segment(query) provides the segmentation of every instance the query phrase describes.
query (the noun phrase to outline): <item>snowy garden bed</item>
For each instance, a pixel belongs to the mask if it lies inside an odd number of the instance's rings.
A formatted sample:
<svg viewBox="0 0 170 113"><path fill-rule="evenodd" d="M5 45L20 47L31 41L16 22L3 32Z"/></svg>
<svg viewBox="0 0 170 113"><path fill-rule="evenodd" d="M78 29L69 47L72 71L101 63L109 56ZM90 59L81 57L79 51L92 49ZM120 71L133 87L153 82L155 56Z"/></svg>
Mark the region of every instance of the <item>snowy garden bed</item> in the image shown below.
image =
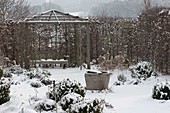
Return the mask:
<svg viewBox="0 0 170 113"><path fill-rule="evenodd" d="M50 113L56 113L56 105L58 113L65 113L70 110L77 113L83 110L87 110L89 111L93 109L94 110L98 110L104 113L133 113L156 112L161 113L159 112L169 113L170 108L169 107L170 101L168 100L165 102L159 101L155 101L151 96L151 92L156 83L158 78L160 83L163 81L170 80L170 76L159 76L156 78L151 77L141 84L137 85L128 85L129 80L131 76L131 72L127 70L117 70L113 71L113 73L110 77L110 81L108 86L110 90L97 91L85 90L85 94L84 97L74 92L69 91L68 89L67 93L62 96L56 104L54 100L47 98L46 92L50 92L50 86L53 86L52 81L56 80L55 81L56 85L62 82L62 86L66 86L66 84L70 84L69 79L67 82L67 78L71 79L76 81L76 83L80 83L79 87L85 87L86 83L84 77L86 70L80 70L77 68L69 68L65 70L61 69L48 69L52 76L45 76L42 74L38 74L43 76L39 77L33 76L31 79L30 76L24 73L29 73L24 70L17 72L13 70L11 74L12 76L6 78L5 81L11 84L10 91L10 100L0 106L0 113L18 113L23 111L25 113L34 113L38 112L46 113L47 110ZM117 76L122 74L126 76L126 81L124 85L118 86L113 85L117 80ZM31 86L31 83L37 83L41 84L41 87L37 88ZM66 103L71 102L70 100L74 101L63 109L62 107ZM69 87L59 87L62 89L66 89ZM118 80L123 81L124 77L120 78ZM42 80L46 80L47 81L42 83ZM63 84L62 80L65 80L64 84ZM6 79L10 79L10 81L6 80ZM80 99L75 100L80 97ZM79 95L78 97L75 95ZM37 71L31 73L37 72ZM96 102L96 104L93 103ZM35 70L37 69L32 69Z"/></svg>

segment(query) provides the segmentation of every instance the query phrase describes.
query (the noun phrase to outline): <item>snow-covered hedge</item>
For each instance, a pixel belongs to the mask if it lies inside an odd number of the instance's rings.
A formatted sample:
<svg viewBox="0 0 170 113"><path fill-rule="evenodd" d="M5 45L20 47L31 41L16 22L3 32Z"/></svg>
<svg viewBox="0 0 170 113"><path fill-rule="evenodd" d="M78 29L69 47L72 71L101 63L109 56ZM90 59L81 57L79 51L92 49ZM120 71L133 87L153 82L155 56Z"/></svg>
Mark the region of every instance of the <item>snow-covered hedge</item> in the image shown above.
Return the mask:
<svg viewBox="0 0 170 113"><path fill-rule="evenodd" d="M151 63L144 61L145 62L140 62L136 65L132 66L130 66L130 70L132 73L131 77L132 76L134 78L142 79L145 80L150 77L153 76L157 76L157 74L154 69Z"/></svg>
<svg viewBox="0 0 170 113"><path fill-rule="evenodd" d="M64 79L64 80L60 82L57 84L56 83L55 95L52 89L49 93L48 91L49 95L48 93L49 98L53 99L54 101L55 97L56 95L56 101L62 100L61 99L62 97L67 94L73 92L79 94L84 97L85 95L85 87L84 87L78 82L74 80L73 81L69 79Z"/></svg>
<svg viewBox="0 0 170 113"><path fill-rule="evenodd" d="M170 98L170 82L166 81L168 82L164 82L156 84L153 89L152 98L155 99L165 100L169 100Z"/></svg>
<svg viewBox="0 0 170 113"><path fill-rule="evenodd" d="M9 97L10 89L10 85L8 84L1 84L0 87L0 105L10 100L10 95Z"/></svg>

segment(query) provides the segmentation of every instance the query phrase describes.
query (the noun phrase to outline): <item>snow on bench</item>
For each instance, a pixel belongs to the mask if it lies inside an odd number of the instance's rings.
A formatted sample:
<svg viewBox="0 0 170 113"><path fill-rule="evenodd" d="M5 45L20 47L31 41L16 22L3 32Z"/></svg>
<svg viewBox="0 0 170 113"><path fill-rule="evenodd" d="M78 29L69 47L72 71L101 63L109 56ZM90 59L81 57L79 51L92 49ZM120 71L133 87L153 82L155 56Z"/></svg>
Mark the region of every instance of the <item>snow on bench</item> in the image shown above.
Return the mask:
<svg viewBox="0 0 170 113"><path fill-rule="evenodd" d="M56 67L58 63L59 64L61 68L62 66L63 68L68 67L68 60L60 59L58 60L57 58L56 60L50 59L40 59L42 60L37 60L33 61L36 63L34 64L37 64L41 67Z"/></svg>

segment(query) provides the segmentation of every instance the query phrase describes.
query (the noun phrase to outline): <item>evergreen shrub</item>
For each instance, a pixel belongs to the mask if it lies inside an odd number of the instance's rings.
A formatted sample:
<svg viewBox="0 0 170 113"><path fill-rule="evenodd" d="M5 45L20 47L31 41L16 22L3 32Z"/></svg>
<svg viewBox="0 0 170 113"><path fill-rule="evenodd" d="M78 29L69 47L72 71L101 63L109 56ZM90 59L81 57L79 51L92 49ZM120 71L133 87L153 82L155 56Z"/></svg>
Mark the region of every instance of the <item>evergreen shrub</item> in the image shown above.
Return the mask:
<svg viewBox="0 0 170 113"><path fill-rule="evenodd" d="M32 82L30 85L35 88L37 88L41 87L41 84L38 82Z"/></svg>
<svg viewBox="0 0 170 113"><path fill-rule="evenodd" d="M10 85L8 84L0 84L0 105L4 103L5 103L10 100L10 95L9 97L10 89Z"/></svg>
<svg viewBox="0 0 170 113"><path fill-rule="evenodd" d="M86 98L86 100L80 95L75 93L72 93L68 94L61 98L60 104L63 110L67 112L68 113L102 113L104 106L104 102L100 101L97 99L91 100L87 100Z"/></svg>
<svg viewBox="0 0 170 113"><path fill-rule="evenodd" d="M3 69L0 69L0 79L3 75Z"/></svg>
<svg viewBox="0 0 170 113"><path fill-rule="evenodd" d="M35 68L28 70L25 74L31 79L36 78L41 79L43 79L50 76L51 75L48 71L40 69L41 68Z"/></svg>
<svg viewBox="0 0 170 113"><path fill-rule="evenodd" d="M53 82L49 79L48 79L45 78L41 80L41 83L45 85L51 85L52 83Z"/></svg>
<svg viewBox="0 0 170 113"><path fill-rule="evenodd" d="M103 102L98 100L99 99L95 99L90 101L88 100L84 100L75 104L72 104L67 112L70 113L103 113L104 103Z"/></svg>
<svg viewBox="0 0 170 113"><path fill-rule="evenodd" d="M73 92L79 94L83 97L85 96L85 87L84 87L78 82L74 80L75 81L73 81L69 79L64 79L64 80L60 82L57 84L56 83L55 93L52 88L50 92L48 92L48 94L49 98L55 100L56 98L56 101L60 101L62 97L68 94L68 93L72 93Z"/></svg>
<svg viewBox="0 0 170 113"><path fill-rule="evenodd" d="M70 93L61 98L60 104L62 108L64 111L68 110L69 107L70 109L71 104L75 104L83 100L83 97L81 95L74 93Z"/></svg>
<svg viewBox="0 0 170 113"><path fill-rule="evenodd" d="M51 100L44 100L44 101L39 103L35 108L37 111L43 111L41 110L46 111L50 111L54 109L55 107L55 102Z"/></svg>
<svg viewBox="0 0 170 113"><path fill-rule="evenodd" d="M145 62L140 62L136 65L130 67L130 71L132 72L132 76L131 74L132 78L135 78L145 80L150 77L153 76L157 76L157 74L154 69L153 65L149 62L143 61Z"/></svg>
<svg viewBox="0 0 170 113"><path fill-rule="evenodd" d="M167 82L158 83L154 86L152 94L152 98L154 99L163 100L169 100L170 98L170 82L167 81Z"/></svg>

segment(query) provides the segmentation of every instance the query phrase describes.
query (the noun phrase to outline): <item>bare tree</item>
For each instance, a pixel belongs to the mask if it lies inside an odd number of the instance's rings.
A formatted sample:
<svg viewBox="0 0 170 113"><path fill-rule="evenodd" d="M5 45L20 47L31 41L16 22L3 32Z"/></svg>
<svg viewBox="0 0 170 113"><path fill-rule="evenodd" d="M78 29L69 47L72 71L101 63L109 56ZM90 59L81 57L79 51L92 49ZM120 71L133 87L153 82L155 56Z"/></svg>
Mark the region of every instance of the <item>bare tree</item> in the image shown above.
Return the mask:
<svg viewBox="0 0 170 113"><path fill-rule="evenodd" d="M143 0L144 4L144 8L147 9L151 8L151 6L152 0Z"/></svg>
<svg viewBox="0 0 170 113"><path fill-rule="evenodd" d="M12 20L10 19L15 20L25 19L25 17L27 17L30 13L30 5L24 0L1 0L0 3L0 11L1 15L0 15L1 17L0 18L5 21L6 20Z"/></svg>
<svg viewBox="0 0 170 113"><path fill-rule="evenodd" d="M2 50L3 54L5 57L9 57L10 60L17 60L19 58L18 55L18 48L24 43L18 43L23 41L20 40L24 37L21 37L21 35L18 35L22 30L17 23L17 22L26 18L30 13L30 7L25 0L1 0L0 3L0 19L1 23L0 28L0 49Z"/></svg>

